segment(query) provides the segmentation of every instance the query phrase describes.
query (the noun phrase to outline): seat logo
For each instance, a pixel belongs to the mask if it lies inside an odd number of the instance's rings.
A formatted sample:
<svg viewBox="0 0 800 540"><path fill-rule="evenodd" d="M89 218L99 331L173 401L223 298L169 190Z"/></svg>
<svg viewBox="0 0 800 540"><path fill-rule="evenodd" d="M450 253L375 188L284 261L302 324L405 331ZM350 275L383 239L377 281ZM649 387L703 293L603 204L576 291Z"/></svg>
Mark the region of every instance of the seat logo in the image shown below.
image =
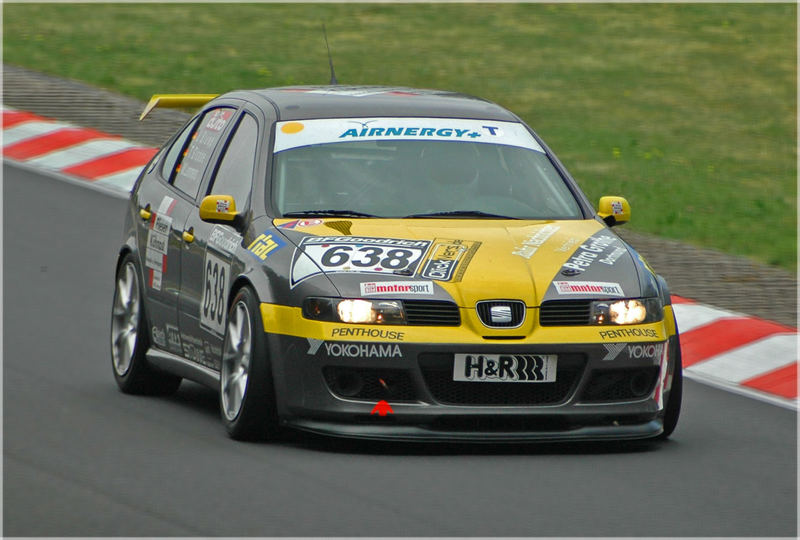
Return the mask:
<svg viewBox="0 0 800 540"><path fill-rule="evenodd" d="M490 319L493 324L506 324L512 322L512 313L511 306L492 306L490 309Z"/></svg>

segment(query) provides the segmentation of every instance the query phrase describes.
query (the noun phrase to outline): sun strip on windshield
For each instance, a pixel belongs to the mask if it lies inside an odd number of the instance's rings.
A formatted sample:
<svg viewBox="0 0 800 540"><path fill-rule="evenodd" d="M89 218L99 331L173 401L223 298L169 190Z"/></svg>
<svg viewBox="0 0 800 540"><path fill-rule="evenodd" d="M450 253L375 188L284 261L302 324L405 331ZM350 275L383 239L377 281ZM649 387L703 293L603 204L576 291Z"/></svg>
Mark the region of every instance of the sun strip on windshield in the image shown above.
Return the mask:
<svg viewBox="0 0 800 540"><path fill-rule="evenodd" d="M506 145L530 149L544 153L543 149L522 124L511 122L439 118L347 118L343 119L321 119L277 122L277 126L274 153L289 149L319 144L359 141L424 140L471 142Z"/></svg>

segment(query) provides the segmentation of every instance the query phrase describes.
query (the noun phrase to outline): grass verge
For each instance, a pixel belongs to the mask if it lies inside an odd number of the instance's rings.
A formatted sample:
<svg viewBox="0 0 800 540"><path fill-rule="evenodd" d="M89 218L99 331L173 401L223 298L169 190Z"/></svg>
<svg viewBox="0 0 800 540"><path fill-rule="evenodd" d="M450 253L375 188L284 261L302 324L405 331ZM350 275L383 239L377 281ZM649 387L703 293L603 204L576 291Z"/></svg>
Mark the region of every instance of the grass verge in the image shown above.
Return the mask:
<svg viewBox="0 0 800 540"><path fill-rule="evenodd" d="M221 92L238 88L327 83L329 76L321 24L326 23L339 81L345 84L386 84L451 89L485 97L512 109L543 136L594 201L604 194L624 194L633 205L633 229L753 258L796 271L797 250L796 137L796 4L33 4L3 4L3 61L97 85L145 100L155 92Z"/></svg>

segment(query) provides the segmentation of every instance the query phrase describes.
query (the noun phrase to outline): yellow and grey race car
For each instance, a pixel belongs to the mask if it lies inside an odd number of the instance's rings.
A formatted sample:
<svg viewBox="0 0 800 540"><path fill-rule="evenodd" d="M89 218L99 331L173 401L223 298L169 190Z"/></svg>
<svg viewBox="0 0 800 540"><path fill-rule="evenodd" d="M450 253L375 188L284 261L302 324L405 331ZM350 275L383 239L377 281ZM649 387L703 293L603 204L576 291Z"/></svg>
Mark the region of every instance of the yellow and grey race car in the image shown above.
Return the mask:
<svg viewBox="0 0 800 540"><path fill-rule="evenodd" d="M506 441L666 438L676 427L681 403L682 373L678 335L666 282L610 228L630 220L630 204L620 196L601 197L597 212L544 142L514 114L491 102L451 92L402 88L326 86L237 91L220 96L155 96L151 104L206 104L158 153L144 169L132 192L117 267L111 329L112 370L122 392L163 394L176 391L183 377L219 390L221 416L230 436L239 439L273 438L283 426L329 435L378 439Z"/></svg>

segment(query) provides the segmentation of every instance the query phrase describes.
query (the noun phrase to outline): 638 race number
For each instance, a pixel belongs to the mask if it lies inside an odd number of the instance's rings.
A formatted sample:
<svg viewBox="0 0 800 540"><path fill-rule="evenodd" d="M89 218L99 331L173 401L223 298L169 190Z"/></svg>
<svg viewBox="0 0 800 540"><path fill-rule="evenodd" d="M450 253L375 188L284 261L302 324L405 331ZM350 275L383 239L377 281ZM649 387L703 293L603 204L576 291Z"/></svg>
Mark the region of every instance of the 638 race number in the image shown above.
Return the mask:
<svg viewBox="0 0 800 540"><path fill-rule="evenodd" d="M430 241L380 238L336 237L305 237L301 243L302 251L298 250L295 254L291 269L292 286L314 275L324 272L352 272L382 274L405 273L412 274L430 245Z"/></svg>
<svg viewBox="0 0 800 540"><path fill-rule="evenodd" d="M221 335L224 331L226 301L229 278L229 263L207 250L204 262L204 277L203 296L200 308L200 320L201 326L208 328Z"/></svg>

